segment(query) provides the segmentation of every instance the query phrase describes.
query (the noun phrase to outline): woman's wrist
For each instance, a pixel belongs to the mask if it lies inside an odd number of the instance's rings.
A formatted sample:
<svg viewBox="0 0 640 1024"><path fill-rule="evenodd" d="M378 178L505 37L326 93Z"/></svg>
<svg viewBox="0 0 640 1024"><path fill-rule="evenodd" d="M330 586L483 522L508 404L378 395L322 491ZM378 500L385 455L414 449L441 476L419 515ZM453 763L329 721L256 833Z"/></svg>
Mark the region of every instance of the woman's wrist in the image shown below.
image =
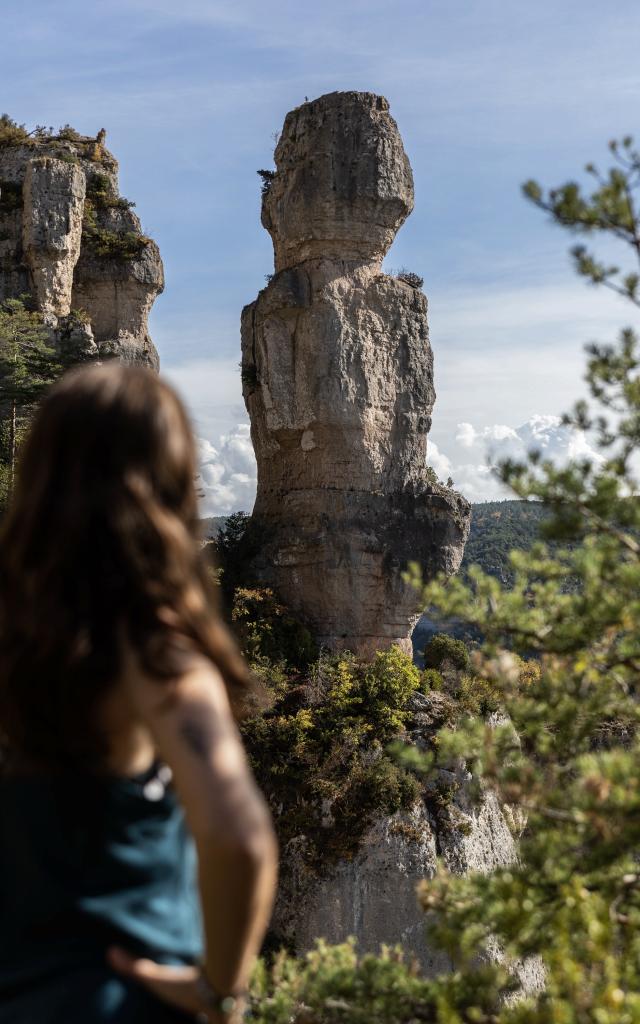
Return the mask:
<svg viewBox="0 0 640 1024"><path fill-rule="evenodd" d="M219 993L212 985L204 969L201 965L199 976L196 983L196 987L203 1006L201 1017L203 1024L210 1021L216 1024L220 1022L226 1024L242 1020L247 1002L247 993L243 991L231 993Z"/></svg>

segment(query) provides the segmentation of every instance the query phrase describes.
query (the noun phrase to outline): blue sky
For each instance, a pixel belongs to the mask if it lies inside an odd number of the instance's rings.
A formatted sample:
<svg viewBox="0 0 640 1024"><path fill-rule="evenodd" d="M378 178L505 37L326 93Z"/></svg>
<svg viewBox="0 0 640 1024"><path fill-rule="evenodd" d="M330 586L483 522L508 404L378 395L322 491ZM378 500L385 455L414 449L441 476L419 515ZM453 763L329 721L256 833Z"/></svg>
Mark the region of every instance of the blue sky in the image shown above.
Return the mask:
<svg viewBox="0 0 640 1024"><path fill-rule="evenodd" d="M145 230L161 245L168 283L151 316L152 330L166 373L185 394L201 437L209 484L208 512L223 511L251 501L252 471L238 374L240 309L254 298L272 267L271 242L259 223L259 168L271 166L273 137L289 108L327 91L356 88L386 94L414 169L417 203L384 265L414 269L424 277L436 365L437 399L432 436L434 455L446 459L458 484L474 498L493 493L479 469L497 424L517 431L536 417L558 414L581 392L584 341L611 338L629 314L616 300L590 290L573 276L566 253L569 240L522 200L518 185L531 176L553 185L576 175L589 159L606 162L608 138L634 132L640 92L640 4L628 0L606 6L593 0L406 0L401 4L371 0L325 0L324 4L212 0L57 0L27 0L0 10L1 107L22 123L69 124L88 134L106 127L108 144L121 163L121 192L135 201Z"/></svg>

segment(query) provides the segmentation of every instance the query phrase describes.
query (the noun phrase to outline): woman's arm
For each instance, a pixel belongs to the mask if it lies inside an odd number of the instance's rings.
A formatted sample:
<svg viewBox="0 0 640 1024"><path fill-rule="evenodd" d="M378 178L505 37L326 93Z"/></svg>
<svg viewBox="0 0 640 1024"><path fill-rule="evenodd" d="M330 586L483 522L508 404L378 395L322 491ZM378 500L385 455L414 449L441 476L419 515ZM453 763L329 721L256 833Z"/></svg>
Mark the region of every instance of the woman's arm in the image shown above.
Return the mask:
<svg viewBox="0 0 640 1024"><path fill-rule="evenodd" d="M176 682L159 683L136 672L129 674L133 705L151 732L160 755L172 769L175 787L196 845L199 869L199 885L204 924L206 951L205 962L207 977L215 991L223 996L246 990L250 970L267 926L275 892L277 851L269 813L250 773L222 679L208 661L200 660ZM137 976L166 999L169 994L151 983L167 981L169 970L145 963ZM196 1011L204 1007L190 1003L193 993L185 991L179 1005ZM118 969L134 974L133 965L111 960Z"/></svg>

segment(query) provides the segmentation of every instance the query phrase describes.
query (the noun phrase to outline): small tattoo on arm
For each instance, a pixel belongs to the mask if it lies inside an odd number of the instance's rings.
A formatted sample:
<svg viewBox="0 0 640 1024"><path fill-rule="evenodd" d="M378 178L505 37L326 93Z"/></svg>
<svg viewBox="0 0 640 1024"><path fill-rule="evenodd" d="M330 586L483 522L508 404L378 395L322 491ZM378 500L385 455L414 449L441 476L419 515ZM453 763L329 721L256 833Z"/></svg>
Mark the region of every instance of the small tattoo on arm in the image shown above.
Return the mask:
<svg viewBox="0 0 640 1024"><path fill-rule="evenodd" d="M204 758L208 755L211 745L209 732L201 723L191 719L185 719L180 726L180 733L182 737L191 751L198 756Z"/></svg>

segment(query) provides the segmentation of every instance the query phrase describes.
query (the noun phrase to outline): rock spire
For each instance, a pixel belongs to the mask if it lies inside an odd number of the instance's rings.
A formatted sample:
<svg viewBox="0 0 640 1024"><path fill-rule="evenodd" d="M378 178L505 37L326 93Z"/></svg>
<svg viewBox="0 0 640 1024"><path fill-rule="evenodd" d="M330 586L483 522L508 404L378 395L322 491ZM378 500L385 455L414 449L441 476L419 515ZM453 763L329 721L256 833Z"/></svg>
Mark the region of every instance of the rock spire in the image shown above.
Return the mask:
<svg viewBox="0 0 640 1024"><path fill-rule="evenodd" d="M258 491L250 528L255 538L254 575L275 588L283 601L310 624L320 642L331 648L349 648L365 656L396 641L406 648L417 614L415 594L401 579L408 561L421 562L426 574L457 571L469 527L469 505L458 493L438 483L426 463L427 438L435 396L426 299L411 274L407 280L381 273L381 262L413 205L412 171L386 98L369 93L336 92L304 104L288 114L275 153L276 172L263 174L262 222L274 241L275 275L242 314L242 380L258 467Z"/></svg>
<svg viewBox="0 0 640 1024"><path fill-rule="evenodd" d="M72 341L82 350L158 368L158 356L148 332L147 317L156 296L164 287L163 267L156 243L142 234L140 222L129 202L118 195L118 163L104 147L104 130L96 137L84 137L68 127L56 135L42 130L32 136L5 118L0 122L0 301L28 294L51 329L53 340Z"/></svg>

